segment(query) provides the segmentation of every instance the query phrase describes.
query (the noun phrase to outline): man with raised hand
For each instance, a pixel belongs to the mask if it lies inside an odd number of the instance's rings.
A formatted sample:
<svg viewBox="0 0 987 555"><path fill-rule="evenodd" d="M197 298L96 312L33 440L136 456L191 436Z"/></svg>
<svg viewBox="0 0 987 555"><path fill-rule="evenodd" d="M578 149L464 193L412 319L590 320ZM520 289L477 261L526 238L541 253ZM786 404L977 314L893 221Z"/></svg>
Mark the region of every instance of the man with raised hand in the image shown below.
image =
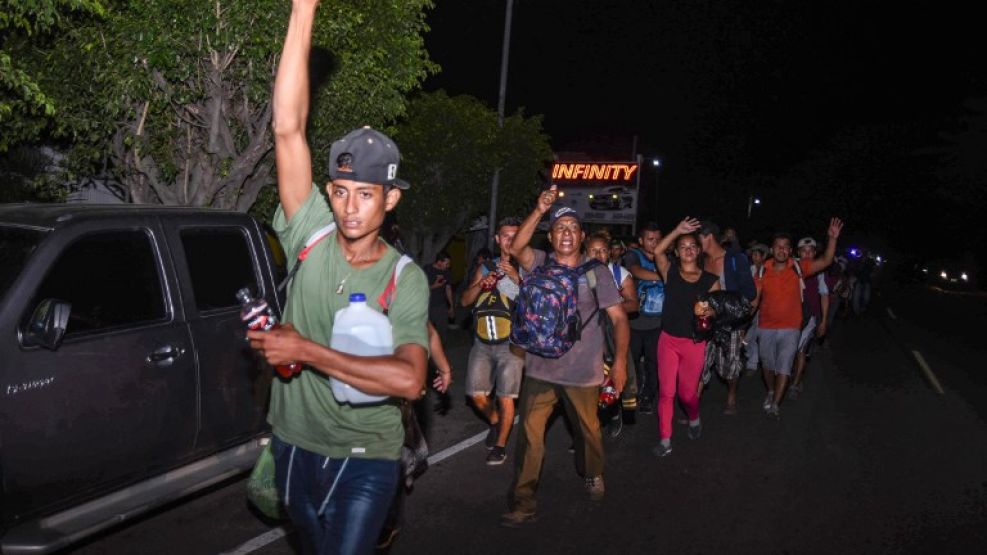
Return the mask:
<svg viewBox="0 0 987 555"><path fill-rule="evenodd" d="M399 274L392 296L384 294L395 273L400 254L379 237L386 212L394 208L408 184L396 178L400 156L396 145L385 135L368 127L356 129L331 145L329 156L328 204L320 189L313 184L311 154L305 131L310 103L308 68L317 0L294 0L274 88L273 121L280 205L272 223L289 257L296 258L320 229L335 221L337 229L312 245L289 286L283 327L269 332L248 332L251 345L273 365L299 362L305 370L289 380L273 381L268 420L274 430L271 447L276 463L276 485L306 553L371 553L399 480L399 458L404 436L398 399L418 399L424 386L428 353L427 317L428 287L422 270L411 263ZM346 354L329 348L335 312L347 306L350 293L364 292L368 306L378 310L386 308L393 330L394 354L368 357ZM390 397L386 401L365 405L340 402L334 397L328 380L330 376L367 394Z"/></svg>
<svg viewBox="0 0 987 555"><path fill-rule="evenodd" d="M761 361L764 381L768 391L762 407L768 416L776 419L780 417L779 405L782 401L795 358L803 324L803 312L802 303L805 280L828 267L834 259L837 241L844 224L839 218L832 218L828 230L828 244L823 256L815 259L798 261L792 257L792 237L783 234L775 235L771 245L771 257L765 264L757 280L758 295L753 304L759 308L759 315L757 335L759 357Z"/></svg>
<svg viewBox="0 0 987 555"><path fill-rule="evenodd" d="M492 316L489 320L476 317L477 325L474 329L474 340L469 356L466 376L466 395L471 398L476 408L486 419L489 427L485 442L488 452L485 464L493 466L502 464L506 459L506 446L513 424L516 400L520 391L524 360L506 340L507 336L491 338L488 333L499 331ZM498 303L494 309L512 307L519 290L520 276L510 259L510 248L521 222L517 217L506 217L499 222L494 238L501 255L492 259L488 267L481 263L476 269L468 286L462 294L461 303L463 307L472 307L474 311L481 310L480 304L491 301L493 295L507 301L506 305ZM487 335L481 336L477 327L487 330ZM508 318L495 318L508 324ZM493 393L496 398L496 404L489 398Z"/></svg>
<svg viewBox="0 0 987 555"><path fill-rule="evenodd" d="M549 358L529 353L525 357L525 374L518 406L519 424L515 458L515 476L510 493L510 511L502 516L502 525L513 527L532 521L536 513L536 495L543 462L546 424L556 405L562 402L574 430L574 446L577 470L584 477L586 490L591 500L601 500L605 492L603 479L604 463L603 443L598 415L599 389L604 379L604 333L596 315L597 310L604 310L614 324L615 356L611 376L619 393L626 383L626 356L629 336L626 315L621 307L621 298L608 269L602 265L591 269L595 278L595 296L587 273L580 276L576 292L578 309L584 329L573 347L558 358ZM559 194L555 185L539 194L536 206L520 226L511 247L511 253L524 271L530 273L547 263L576 268L588 260L581 251L584 235L578 213L567 207L552 207ZM529 244L540 220L550 211L550 227L548 236L552 249L550 254L530 248Z"/></svg>

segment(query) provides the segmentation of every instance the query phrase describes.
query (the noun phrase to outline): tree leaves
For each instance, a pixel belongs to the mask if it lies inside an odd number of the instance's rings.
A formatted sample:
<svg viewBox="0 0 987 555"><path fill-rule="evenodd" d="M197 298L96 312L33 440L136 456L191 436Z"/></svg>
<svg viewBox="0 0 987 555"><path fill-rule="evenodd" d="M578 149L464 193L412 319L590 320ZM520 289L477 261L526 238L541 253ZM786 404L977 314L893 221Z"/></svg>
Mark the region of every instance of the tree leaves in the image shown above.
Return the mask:
<svg viewBox="0 0 987 555"><path fill-rule="evenodd" d="M491 180L495 168L502 168L498 199L500 216L516 215L528 210L538 186L538 172L545 168L552 155L547 137L542 130L540 117L525 118L521 111L505 119L503 129L497 127L497 113L477 99L466 95L451 97L441 91L416 95L410 103L406 116L397 126L395 138L402 153L401 176L413 185L402 198L398 208L400 215L410 216L402 219L402 229L411 233L406 243L419 260L428 260L472 219L488 212Z"/></svg>
<svg viewBox="0 0 987 555"><path fill-rule="evenodd" d="M269 95L291 5L286 0L105 0L98 17L80 18L43 44L32 40L17 51L57 110L50 134L72 141L72 167L84 172L110 154L111 170L136 201L201 205L241 209L272 182ZM436 67L428 59L421 36L428 0L346 0L322 3L313 36L314 48L330 53L321 72L327 77L314 98L308 135L319 167L332 139L359 125L385 126L405 111L406 96ZM17 113L23 126L36 120ZM77 0L74 4L93 4L93 0Z"/></svg>

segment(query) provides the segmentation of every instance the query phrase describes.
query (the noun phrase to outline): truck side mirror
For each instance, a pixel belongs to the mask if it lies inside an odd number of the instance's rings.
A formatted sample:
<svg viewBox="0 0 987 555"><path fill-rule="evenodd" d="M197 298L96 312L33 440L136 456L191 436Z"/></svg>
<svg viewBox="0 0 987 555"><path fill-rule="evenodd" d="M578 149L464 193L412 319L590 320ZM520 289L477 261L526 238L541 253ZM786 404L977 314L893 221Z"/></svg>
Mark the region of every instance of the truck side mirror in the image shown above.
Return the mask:
<svg viewBox="0 0 987 555"><path fill-rule="evenodd" d="M65 334L72 303L50 299L45 299L38 304L29 320L24 337L24 343L28 346L41 346L50 350L57 350Z"/></svg>

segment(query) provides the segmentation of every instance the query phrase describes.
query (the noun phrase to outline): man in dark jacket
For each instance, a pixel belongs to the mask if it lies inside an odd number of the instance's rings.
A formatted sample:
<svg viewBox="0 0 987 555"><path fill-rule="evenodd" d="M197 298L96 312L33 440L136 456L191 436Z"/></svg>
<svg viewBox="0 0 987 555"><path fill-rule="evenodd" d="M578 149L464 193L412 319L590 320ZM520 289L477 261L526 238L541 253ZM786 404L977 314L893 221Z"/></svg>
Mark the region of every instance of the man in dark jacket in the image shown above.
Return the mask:
<svg viewBox="0 0 987 555"><path fill-rule="evenodd" d="M738 292L751 301L756 297L756 289L750 269L750 262L744 253L732 243L729 249L725 249L719 240L720 230L716 223L709 221L703 221L698 233L703 252L703 270L719 276L721 290ZM731 415L736 415L736 398L738 375L727 375L728 395L724 414ZM740 360L735 364L728 364L726 368L741 368ZM736 356L740 356L741 350L736 350Z"/></svg>

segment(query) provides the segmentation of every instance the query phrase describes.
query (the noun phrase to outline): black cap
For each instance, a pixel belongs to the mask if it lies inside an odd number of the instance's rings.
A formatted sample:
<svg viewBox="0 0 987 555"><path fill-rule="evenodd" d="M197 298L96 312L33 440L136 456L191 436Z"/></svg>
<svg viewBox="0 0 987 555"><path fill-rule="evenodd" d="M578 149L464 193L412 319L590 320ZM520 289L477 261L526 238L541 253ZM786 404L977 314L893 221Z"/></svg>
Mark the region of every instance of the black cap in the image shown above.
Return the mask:
<svg viewBox="0 0 987 555"><path fill-rule="evenodd" d="M330 180L347 179L355 181L407 189L410 185L396 176L400 160L400 153L395 143L384 134L367 126L352 131L340 139L332 143L329 156L329 170Z"/></svg>

